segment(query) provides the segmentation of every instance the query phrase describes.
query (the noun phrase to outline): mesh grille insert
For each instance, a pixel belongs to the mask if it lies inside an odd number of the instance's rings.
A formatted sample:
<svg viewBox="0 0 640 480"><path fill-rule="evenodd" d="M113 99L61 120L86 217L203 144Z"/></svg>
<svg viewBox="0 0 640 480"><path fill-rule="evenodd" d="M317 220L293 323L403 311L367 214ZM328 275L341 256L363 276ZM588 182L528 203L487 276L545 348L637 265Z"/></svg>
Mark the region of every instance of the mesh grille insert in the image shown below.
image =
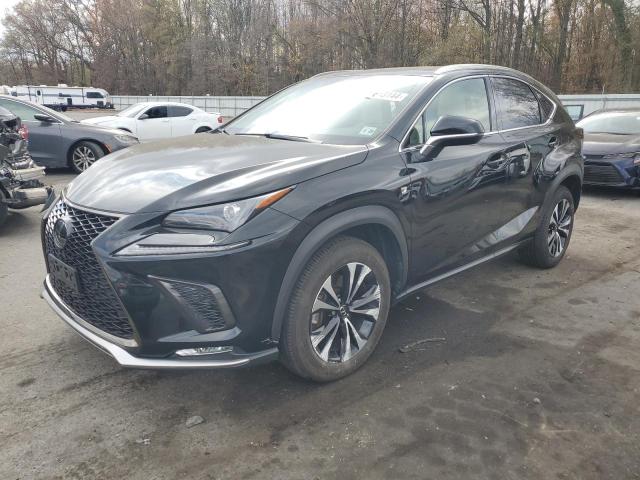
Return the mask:
<svg viewBox="0 0 640 480"><path fill-rule="evenodd" d="M618 170L613 165L599 164L585 164L584 173L584 182L589 183L615 184L619 184L623 182L623 179Z"/></svg>
<svg viewBox="0 0 640 480"><path fill-rule="evenodd" d="M91 248L91 242L100 234L117 221L117 218L93 213L71 207L63 201L59 201L54 207L45 221L43 232L45 251L76 270L81 291L75 292L54 277L51 278L53 287L65 304L81 318L104 332L125 339L133 339L133 330L126 313L107 280ZM69 218L73 226L73 231L62 248L57 247L53 238L53 228L57 220L64 217Z"/></svg>
<svg viewBox="0 0 640 480"><path fill-rule="evenodd" d="M220 310L217 302L211 291L206 287L195 284L179 282L168 282L173 291L181 297L181 298L198 317L207 324L207 331L215 331L224 329L226 325L225 320Z"/></svg>

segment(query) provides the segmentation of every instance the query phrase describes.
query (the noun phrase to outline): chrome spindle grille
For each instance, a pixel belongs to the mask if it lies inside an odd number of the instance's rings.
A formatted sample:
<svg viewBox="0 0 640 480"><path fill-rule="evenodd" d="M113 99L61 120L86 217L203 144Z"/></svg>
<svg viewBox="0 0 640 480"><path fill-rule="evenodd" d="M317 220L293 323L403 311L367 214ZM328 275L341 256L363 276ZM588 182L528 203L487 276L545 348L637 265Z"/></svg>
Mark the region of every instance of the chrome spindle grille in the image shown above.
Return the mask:
<svg viewBox="0 0 640 480"><path fill-rule="evenodd" d="M76 270L80 289L79 293L52 277L53 287L66 305L84 320L107 333L125 339L132 339L133 331L126 313L115 293L108 282L100 265L91 247L91 242L99 235L116 222L117 218L90 212L71 207L63 201L59 201L54 207L45 221L43 234L46 254L50 254ZM73 229L64 246L60 249L54 242L53 229L57 219L68 218L72 223Z"/></svg>

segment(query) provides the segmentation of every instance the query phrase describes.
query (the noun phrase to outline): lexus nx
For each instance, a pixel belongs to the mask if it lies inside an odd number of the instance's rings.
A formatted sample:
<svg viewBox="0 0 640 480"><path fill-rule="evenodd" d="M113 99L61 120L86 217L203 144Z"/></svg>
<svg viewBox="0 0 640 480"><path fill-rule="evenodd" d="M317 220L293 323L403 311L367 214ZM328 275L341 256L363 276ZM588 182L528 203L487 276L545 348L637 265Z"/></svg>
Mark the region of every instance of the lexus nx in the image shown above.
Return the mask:
<svg viewBox="0 0 640 480"><path fill-rule="evenodd" d="M582 134L550 90L527 75L507 68L480 65L333 72L319 75L280 91L211 133L138 145L107 156L77 178L45 212L42 233L47 269L43 298L74 330L125 366L147 368L217 368L243 366L279 357L295 374L318 381L331 381L353 372L367 360L381 338L392 305L416 290L517 248L525 262L544 269L557 265L568 249L581 192L583 169L581 153Z"/></svg>

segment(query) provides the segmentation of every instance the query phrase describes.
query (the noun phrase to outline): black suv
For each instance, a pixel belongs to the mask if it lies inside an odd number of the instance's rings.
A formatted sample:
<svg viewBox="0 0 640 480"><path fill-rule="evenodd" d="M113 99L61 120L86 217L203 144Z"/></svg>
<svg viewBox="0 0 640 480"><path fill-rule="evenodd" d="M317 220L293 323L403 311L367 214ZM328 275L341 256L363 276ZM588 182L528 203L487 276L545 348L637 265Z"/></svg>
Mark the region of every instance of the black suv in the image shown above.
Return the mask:
<svg viewBox="0 0 640 480"><path fill-rule="evenodd" d="M527 263L544 268L554 267L567 251L582 185L581 134L551 91L528 76L511 69L479 65L336 72L321 74L277 93L214 132L135 146L108 156L73 181L44 215L43 240L48 273L43 296L55 311L79 333L125 366L153 368L201 368L234 367L278 357L296 374L323 382L350 374L367 360L382 335L391 305L413 291L517 248Z"/></svg>

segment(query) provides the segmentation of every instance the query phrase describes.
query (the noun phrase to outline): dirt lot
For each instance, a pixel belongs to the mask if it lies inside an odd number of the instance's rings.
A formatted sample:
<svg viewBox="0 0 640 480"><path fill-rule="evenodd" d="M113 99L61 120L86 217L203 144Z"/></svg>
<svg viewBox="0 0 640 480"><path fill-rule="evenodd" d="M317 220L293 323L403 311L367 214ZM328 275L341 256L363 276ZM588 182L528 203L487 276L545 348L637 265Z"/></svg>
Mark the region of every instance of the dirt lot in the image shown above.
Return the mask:
<svg viewBox="0 0 640 480"><path fill-rule="evenodd" d="M640 198L630 194L597 191L585 193L567 259L555 270L540 271L525 267L510 256L465 273L426 290L394 308L382 342L367 365L351 377L326 386L302 382L276 363L246 370L202 372L159 372L125 370L74 334L39 298L44 269L40 248L38 208L12 215L0 233L0 300L2 332L0 344L0 479L265 479L346 479L357 478L380 479L640 479L640 234ZM398 348L419 338L446 337L405 354ZM187 429L185 421L194 414L204 417L204 423ZM61 186L73 176L56 172L49 179Z"/></svg>

